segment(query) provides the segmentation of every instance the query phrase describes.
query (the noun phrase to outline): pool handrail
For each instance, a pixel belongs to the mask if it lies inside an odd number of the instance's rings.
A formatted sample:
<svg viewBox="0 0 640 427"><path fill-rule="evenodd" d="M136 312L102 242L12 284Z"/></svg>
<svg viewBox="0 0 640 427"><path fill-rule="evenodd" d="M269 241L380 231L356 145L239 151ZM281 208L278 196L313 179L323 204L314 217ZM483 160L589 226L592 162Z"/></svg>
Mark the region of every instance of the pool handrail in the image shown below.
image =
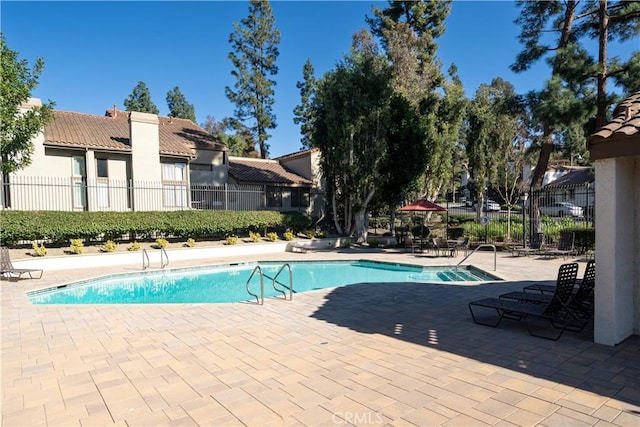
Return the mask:
<svg viewBox="0 0 640 427"><path fill-rule="evenodd" d="M276 287L276 280L277 278L285 267L288 267L289 275L289 301L293 300L292 299L293 284L292 271L291 267L289 263L284 263L280 268L276 274L273 278L272 283L273 288L278 292L282 293L286 301L286 292Z"/></svg>
<svg viewBox="0 0 640 427"><path fill-rule="evenodd" d="M146 270L149 266L150 268L150 262L148 254L145 248L142 251L142 266L143 270ZM146 266L145 263L145 257L146 259Z"/></svg>
<svg viewBox="0 0 640 427"><path fill-rule="evenodd" d="M246 289L248 293L256 298L258 304L263 305L264 303L264 292L263 273L261 267L258 265L256 265L253 270L246 283ZM260 281L260 298L249 289L250 282L256 271L260 272L259 273Z"/></svg>
<svg viewBox="0 0 640 427"><path fill-rule="evenodd" d="M161 257L160 255L161 261L161 268L164 269L168 264L169 266L169 258L165 248L161 247ZM166 264L164 261L165 257L166 259ZM163 256L164 254L164 258Z"/></svg>
<svg viewBox="0 0 640 427"><path fill-rule="evenodd" d="M457 270L460 265L472 255L477 252L480 248L485 247L489 247L493 248L494 256L494 266L493 270L496 271L497 267L497 249L495 245L491 244L479 244L473 251L467 255L457 264L456 263L455 269Z"/></svg>

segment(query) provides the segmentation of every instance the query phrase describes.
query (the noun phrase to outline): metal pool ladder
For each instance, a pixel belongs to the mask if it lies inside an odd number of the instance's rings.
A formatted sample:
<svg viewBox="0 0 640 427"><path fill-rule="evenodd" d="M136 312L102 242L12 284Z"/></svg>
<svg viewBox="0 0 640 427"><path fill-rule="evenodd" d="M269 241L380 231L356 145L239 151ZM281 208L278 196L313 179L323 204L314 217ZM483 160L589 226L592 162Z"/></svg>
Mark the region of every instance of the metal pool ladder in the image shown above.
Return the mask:
<svg viewBox="0 0 640 427"><path fill-rule="evenodd" d="M249 295L255 297L258 304L263 305L264 303L264 274L261 267L257 264L252 271L246 283L246 289ZM289 296L288 300L292 300L293 286L293 282L292 271L291 267L289 263L284 263L272 279L272 285L275 291L282 293L285 300L287 300L286 293L284 290L280 289L276 286L278 276L281 274L285 267L289 268L288 269L289 275ZM253 293L250 289L250 284L251 280L256 273L256 271L259 275L260 283L260 295Z"/></svg>
<svg viewBox="0 0 640 427"><path fill-rule="evenodd" d="M169 263L169 258L167 253L165 249L160 247L161 251L160 256L161 264L161 268L164 269ZM149 256L145 248L142 251L142 266L143 270L145 270L150 267L150 261Z"/></svg>
<svg viewBox="0 0 640 427"><path fill-rule="evenodd" d="M493 270L495 271L497 267L496 261L497 257L497 250L495 245L491 244L480 244L470 253L461 260L455 267L456 271L460 265L472 255L477 252L480 248L485 247L489 247L493 248L494 256L494 268Z"/></svg>
<svg viewBox="0 0 640 427"><path fill-rule="evenodd" d="M285 300L287 299L285 291L280 289L276 287L276 280L285 267L289 268L288 269L289 275L289 299L287 300L292 301L293 284L292 271L291 267L289 263L284 263L286 264L283 264L274 277L272 283L274 290L283 294Z"/></svg>
<svg viewBox="0 0 640 427"><path fill-rule="evenodd" d="M246 283L246 289L248 293L256 298L258 304L263 305L264 303L264 286L262 268L258 265L256 265L248 279ZM249 289L250 282L256 271L259 272L260 284L260 298Z"/></svg>

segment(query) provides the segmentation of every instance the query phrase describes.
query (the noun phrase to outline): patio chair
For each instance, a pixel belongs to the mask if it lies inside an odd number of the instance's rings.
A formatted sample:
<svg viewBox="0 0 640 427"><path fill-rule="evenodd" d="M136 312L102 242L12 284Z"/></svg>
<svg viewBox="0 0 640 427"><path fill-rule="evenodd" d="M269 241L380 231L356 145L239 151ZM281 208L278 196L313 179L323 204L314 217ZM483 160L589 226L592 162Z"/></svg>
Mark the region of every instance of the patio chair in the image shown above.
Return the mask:
<svg viewBox="0 0 640 427"><path fill-rule="evenodd" d="M419 252L423 251L422 250L421 244L419 239L415 239L411 233L408 233L405 237L404 241L404 245L406 252L410 249L412 253Z"/></svg>
<svg viewBox="0 0 640 427"><path fill-rule="evenodd" d="M570 232L564 231L560 233L560 238L556 249L549 249L541 252L542 256L548 257L563 256L564 260L568 255L577 254L574 246L575 238L575 232Z"/></svg>
<svg viewBox="0 0 640 427"><path fill-rule="evenodd" d="M465 256L467 256L469 249L470 243L470 239L467 237L459 237L454 245L455 250L457 251L461 250L463 251Z"/></svg>
<svg viewBox="0 0 640 427"><path fill-rule="evenodd" d="M493 298L487 298L471 301L468 305L474 322L486 326L497 327L503 318L515 320L524 320L530 335L551 340L557 341L567 329L571 327L571 322L577 322L584 321L581 315L577 313L569 306L578 271L578 263L568 263L560 266L557 277L555 291L548 303L540 303ZM554 328L559 330L559 334L555 335L538 333L532 329L529 320L542 320L549 321ZM481 311L494 310L498 316L497 320L491 322L479 319L474 309Z"/></svg>
<svg viewBox="0 0 640 427"><path fill-rule="evenodd" d="M440 256L441 252L447 256L451 257L455 256L457 252L455 246L450 246L446 239L438 238L432 238L432 249L436 252L436 256Z"/></svg>
<svg viewBox="0 0 640 427"><path fill-rule="evenodd" d="M592 317L593 313L593 301L595 281L595 262L592 261L587 264L583 277L568 303L568 307L583 320L575 331L580 332ZM499 299L507 299L521 301L519 302L549 303L553 297L553 293L548 293L549 288L553 292L555 292L555 286L549 285L532 285L524 288L522 292L511 292L500 295ZM531 290L539 290L543 292L531 292Z"/></svg>
<svg viewBox="0 0 640 427"><path fill-rule="evenodd" d="M513 256L518 256L523 255L528 256L531 254L539 254L544 248L544 233L540 232L533 235L531 243L529 247L523 247L515 248L511 251Z"/></svg>
<svg viewBox="0 0 640 427"><path fill-rule="evenodd" d="M35 278L40 279L43 274L43 269L37 269L15 268L12 264L10 257L9 251L7 247L0 247L0 257L1 263L0 275L5 276L9 278L9 280L14 279L17 281L21 278L23 274L28 274L31 279ZM38 272L40 273L38 277L34 277L33 274Z"/></svg>

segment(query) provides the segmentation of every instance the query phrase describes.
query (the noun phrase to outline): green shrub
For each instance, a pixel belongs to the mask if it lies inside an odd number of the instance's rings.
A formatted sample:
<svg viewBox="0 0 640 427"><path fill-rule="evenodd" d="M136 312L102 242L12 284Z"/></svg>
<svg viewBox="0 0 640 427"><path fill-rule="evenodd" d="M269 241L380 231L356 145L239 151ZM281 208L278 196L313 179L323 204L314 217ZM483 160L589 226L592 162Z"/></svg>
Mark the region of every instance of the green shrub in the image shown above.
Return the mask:
<svg viewBox="0 0 640 427"><path fill-rule="evenodd" d="M295 237L294 233L290 230L288 230L284 232L283 236L286 241L292 241Z"/></svg>
<svg viewBox="0 0 640 427"><path fill-rule="evenodd" d="M126 249L129 251L138 251L141 249L141 245L136 241L132 242L134 243L129 244L131 245Z"/></svg>
<svg viewBox="0 0 640 427"><path fill-rule="evenodd" d="M341 244L341 248L350 248L352 245L352 241L349 239L345 239Z"/></svg>
<svg viewBox="0 0 640 427"><path fill-rule="evenodd" d="M251 242L259 242L261 238L261 234L258 232L249 231L249 237Z"/></svg>
<svg viewBox="0 0 640 427"><path fill-rule="evenodd" d="M192 238L188 238L186 242L185 243L186 246L191 247L195 247L197 245L196 241Z"/></svg>
<svg viewBox="0 0 640 427"><path fill-rule="evenodd" d="M310 239L314 239L316 237L316 233L315 230L306 230L305 233L306 237Z"/></svg>
<svg viewBox="0 0 640 427"><path fill-rule="evenodd" d="M282 224L296 233L309 228L312 223L311 217L307 214L295 211L293 212L286 212L282 213Z"/></svg>
<svg viewBox="0 0 640 427"><path fill-rule="evenodd" d="M278 237L277 233L273 232L268 232L266 236L267 237L269 241L274 242L278 239Z"/></svg>
<svg viewBox="0 0 640 427"><path fill-rule="evenodd" d="M83 243L81 239L72 239L71 242L70 248L73 253L78 254L82 254L84 249L84 247Z"/></svg>
<svg viewBox="0 0 640 427"><path fill-rule="evenodd" d="M32 246L32 247L34 250L36 256L43 257L47 255L47 250L43 244L38 245L38 243L34 242Z"/></svg>
<svg viewBox="0 0 640 427"><path fill-rule="evenodd" d="M326 238L328 234L326 231L322 230L316 232L315 237L320 238Z"/></svg>
<svg viewBox="0 0 640 427"><path fill-rule="evenodd" d="M284 225L286 220L293 224L310 223L310 219L299 213L295 214L270 211L225 211L185 210L180 211L136 212L105 212L99 211L73 212L51 211L3 211L0 238L2 242L13 243L23 240L50 240L62 244L73 239L94 239L104 236L114 240L123 235L128 235L132 239L155 235L200 238L208 238L225 236L241 230L272 228Z"/></svg>
<svg viewBox="0 0 640 427"><path fill-rule="evenodd" d="M233 235L226 237L226 243L229 245L236 245L238 242L238 237L234 235Z"/></svg>
<svg viewBox="0 0 640 427"><path fill-rule="evenodd" d="M374 248L378 248L380 245L381 247L381 241L377 239L371 239L367 241L369 242L368 243L369 247Z"/></svg>
<svg viewBox="0 0 640 427"><path fill-rule="evenodd" d="M105 252L114 252L117 246L117 244L112 240L107 240L103 245L102 250Z"/></svg>
<svg viewBox="0 0 640 427"><path fill-rule="evenodd" d="M155 247L159 249L162 249L167 247L168 246L168 242L166 239L162 238L158 238L155 242Z"/></svg>

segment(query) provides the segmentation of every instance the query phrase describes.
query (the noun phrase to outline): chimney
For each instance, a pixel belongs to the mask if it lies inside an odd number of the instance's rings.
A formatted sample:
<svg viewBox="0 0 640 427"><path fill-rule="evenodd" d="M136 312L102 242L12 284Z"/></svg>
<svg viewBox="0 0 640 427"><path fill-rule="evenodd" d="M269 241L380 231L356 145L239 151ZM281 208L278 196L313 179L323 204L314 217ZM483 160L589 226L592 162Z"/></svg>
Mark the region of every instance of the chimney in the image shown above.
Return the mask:
<svg viewBox="0 0 640 427"><path fill-rule="evenodd" d="M113 106L113 117L117 117L117 106L115 103Z"/></svg>
<svg viewBox="0 0 640 427"><path fill-rule="evenodd" d="M625 115L625 121L627 121L631 119L631 107L632 106L629 105L625 106L625 112L624 117Z"/></svg>

